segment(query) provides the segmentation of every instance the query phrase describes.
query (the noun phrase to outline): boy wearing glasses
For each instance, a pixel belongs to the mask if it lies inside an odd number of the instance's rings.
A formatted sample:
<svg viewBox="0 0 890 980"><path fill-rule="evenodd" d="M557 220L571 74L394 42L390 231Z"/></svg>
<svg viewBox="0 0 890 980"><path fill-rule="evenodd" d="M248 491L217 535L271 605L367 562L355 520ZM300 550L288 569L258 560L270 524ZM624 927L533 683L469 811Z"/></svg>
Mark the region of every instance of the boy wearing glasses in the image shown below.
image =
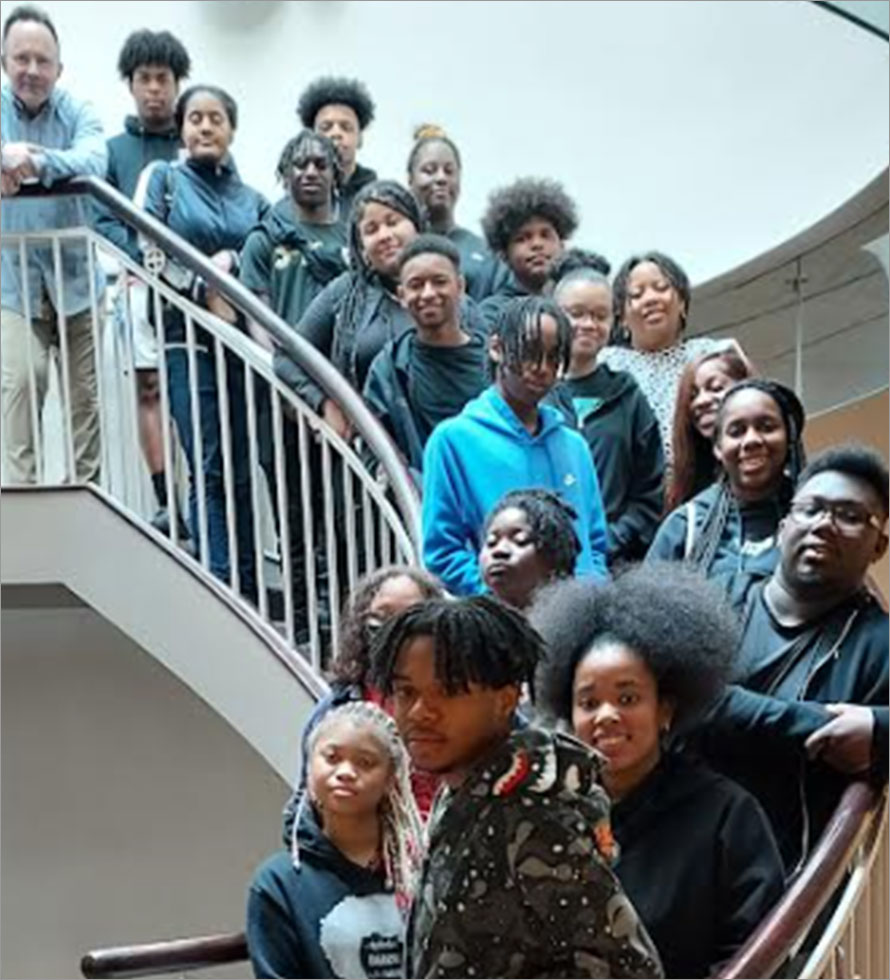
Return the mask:
<svg viewBox="0 0 890 980"><path fill-rule="evenodd" d="M851 777L886 780L888 761L888 617L866 585L867 569L887 551L888 471L880 457L868 448L850 445L830 449L817 456L802 473L788 514L779 530L780 563L769 578L748 577L739 593L743 632L734 671L734 682L713 710L702 739L711 761L754 793L768 812L789 873L806 859Z"/></svg>

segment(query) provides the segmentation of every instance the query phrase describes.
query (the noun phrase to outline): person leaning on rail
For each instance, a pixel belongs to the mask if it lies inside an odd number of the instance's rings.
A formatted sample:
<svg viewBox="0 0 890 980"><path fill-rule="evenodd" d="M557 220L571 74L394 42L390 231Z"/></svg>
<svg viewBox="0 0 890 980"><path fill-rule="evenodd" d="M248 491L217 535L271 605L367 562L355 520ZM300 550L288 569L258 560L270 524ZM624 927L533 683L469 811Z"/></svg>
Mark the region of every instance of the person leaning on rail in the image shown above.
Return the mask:
<svg viewBox="0 0 890 980"><path fill-rule="evenodd" d="M67 396L65 431L70 429L74 458L70 463L78 481L97 481L100 475L101 455L95 336L101 334L104 278L97 262L91 282L87 244L76 239L60 243L61 280L57 279L52 246L48 243L28 244L24 269L15 250L4 247L0 261L0 355L2 362L2 403L4 434L4 463L7 481L14 484L34 484L39 478L42 409L48 386L51 350L66 352ZM105 176L107 152L101 123L93 107L57 86L62 69L58 34L49 16L37 6L15 6L3 24L1 64L8 80L0 92L0 138L2 142L2 223L4 235L90 225L82 198L63 196L27 202L13 200L24 184L35 182L50 188L54 183L77 175ZM96 298L95 323L90 294L94 289Z"/></svg>

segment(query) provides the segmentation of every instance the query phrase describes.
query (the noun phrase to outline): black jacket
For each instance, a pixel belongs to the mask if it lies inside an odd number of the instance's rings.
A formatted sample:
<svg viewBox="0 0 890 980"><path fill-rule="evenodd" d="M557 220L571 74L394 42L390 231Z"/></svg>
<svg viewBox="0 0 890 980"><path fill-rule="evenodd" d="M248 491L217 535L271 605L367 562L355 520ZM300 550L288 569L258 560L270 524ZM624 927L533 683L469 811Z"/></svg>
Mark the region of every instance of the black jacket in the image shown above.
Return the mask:
<svg viewBox="0 0 890 980"><path fill-rule="evenodd" d="M294 867L291 855L283 851L266 860L255 873L247 898L247 937L250 956L256 977L317 978L402 977L404 968L404 922L392 892L386 890L383 875L352 863L322 834L310 805L303 807L299 831L299 867Z"/></svg>
<svg viewBox="0 0 890 980"><path fill-rule="evenodd" d="M460 251L461 272L465 279L467 294L478 303L501 290L510 278L510 272L507 266L491 252L483 239L466 228L455 226L446 236Z"/></svg>
<svg viewBox="0 0 890 980"><path fill-rule="evenodd" d="M711 975L737 951L783 893L784 881L782 862L766 816L754 798L737 784L678 754L667 754L639 786L612 807L612 828L620 850L615 872L661 954L666 977L701 978Z"/></svg>
<svg viewBox="0 0 890 980"><path fill-rule="evenodd" d="M377 174L373 169L357 164L353 173L345 185L340 190L339 221L344 227L348 227L349 217L354 199L362 188L377 179Z"/></svg>
<svg viewBox="0 0 890 980"><path fill-rule="evenodd" d="M783 516L783 507L777 499L772 498L748 504L741 504L733 498L718 546L709 567L701 569L702 573L723 583L742 573L769 574L774 570L778 561L776 538L779 523ZM722 483L716 482L668 515L658 529L646 556L647 560L680 561L687 557L688 517L690 509L694 512L694 527L693 542L698 540L710 511L716 504Z"/></svg>
<svg viewBox="0 0 890 980"><path fill-rule="evenodd" d="M478 396L491 383L487 372L488 356L485 341L473 326L465 323L464 330L470 334L470 343L459 352L475 361L473 374L462 371L459 376L454 375L448 390L449 397L427 390L415 371L418 340L413 329L386 345L373 361L362 393L368 405L387 430L418 481L422 470L424 446L437 423L458 414L469 400ZM438 415L447 402L450 409ZM449 370L453 370L451 364L444 361Z"/></svg>
<svg viewBox="0 0 890 980"><path fill-rule="evenodd" d="M147 131L137 116L126 117L124 131L108 140L108 166L105 180L113 187L129 198L133 197L140 175L146 166L155 161L171 161L176 159L181 144L179 133L173 125L166 131L156 133ZM141 258L135 231L115 217L104 208L97 206L96 230L138 262Z"/></svg>
<svg viewBox="0 0 890 980"><path fill-rule="evenodd" d="M796 631L795 641L764 648L762 630L755 627L768 614L761 599L766 578L750 575L735 592L743 618L743 635L734 670L734 683L721 698L703 724L702 745L713 765L755 793L770 818L787 868L793 869L821 834L849 778L819 761L808 762L804 749L806 738L831 719L823 705L844 702L871 707L874 717L872 777L879 782L886 782L888 762L888 679L888 616L865 590L843 602L820 619Z"/></svg>
<svg viewBox="0 0 890 980"><path fill-rule="evenodd" d="M550 398L561 409L571 407L571 411L565 411L569 424L576 424L590 448L599 483L608 525L609 563L642 559L655 534L663 507L664 457L657 420L640 388L629 374L600 365L589 376L561 381Z"/></svg>
<svg viewBox="0 0 890 980"><path fill-rule="evenodd" d="M491 333L496 325L500 315L511 300L531 295L515 278L511 272L501 283L497 292L489 296L479 304L479 310L486 327L487 332Z"/></svg>

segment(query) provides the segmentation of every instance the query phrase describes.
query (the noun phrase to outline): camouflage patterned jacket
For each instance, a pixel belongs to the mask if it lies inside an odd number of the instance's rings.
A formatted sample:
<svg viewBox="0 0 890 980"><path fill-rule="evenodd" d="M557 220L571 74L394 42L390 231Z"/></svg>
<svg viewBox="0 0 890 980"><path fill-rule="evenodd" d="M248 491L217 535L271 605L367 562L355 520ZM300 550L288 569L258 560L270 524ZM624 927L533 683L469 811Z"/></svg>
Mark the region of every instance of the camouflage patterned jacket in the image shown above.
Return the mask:
<svg viewBox="0 0 890 980"><path fill-rule="evenodd" d="M656 951L609 866L614 857L607 796L598 781L598 758L574 738L533 728L515 732L476 767L457 791L443 791L431 818L429 851L409 924L410 977L523 977L527 978L662 977Z"/></svg>

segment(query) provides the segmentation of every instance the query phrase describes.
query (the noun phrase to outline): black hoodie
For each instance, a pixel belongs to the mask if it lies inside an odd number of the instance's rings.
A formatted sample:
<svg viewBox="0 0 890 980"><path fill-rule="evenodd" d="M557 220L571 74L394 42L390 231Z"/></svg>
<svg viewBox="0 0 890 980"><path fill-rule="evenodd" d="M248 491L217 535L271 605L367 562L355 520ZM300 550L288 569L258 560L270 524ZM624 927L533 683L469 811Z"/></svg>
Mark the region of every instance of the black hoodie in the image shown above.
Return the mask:
<svg viewBox="0 0 890 980"><path fill-rule="evenodd" d="M608 524L609 562L642 560L656 532L663 507L664 457L658 423L645 395L630 374L600 364L587 376L563 380L549 397L566 415L569 424L576 424L590 448L599 483Z"/></svg>
<svg viewBox="0 0 890 980"><path fill-rule="evenodd" d="M358 866L347 859L321 831L311 806L306 805L302 812L298 835L300 866L295 868L290 854L282 851L265 861L256 872L250 886L247 903L247 937L250 956L256 977L317 978L386 978L403 976L405 956L404 920L397 907L394 894L386 890L383 873Z"/></svg>
<svg viewBox="0 0 890 980"><path fill-rule="evenodd" d="M125 118L125 130L107 141L108 163L106 182L129 198L133 197L140 175L146 166L156 161L171 161L176 159L181 145L179 133L171 122L169 129L159 132L147 131L137 116L131 115ZM105 209L97 206L96 230L138 262L142 261L135 230L130 228Z"/></svg>

